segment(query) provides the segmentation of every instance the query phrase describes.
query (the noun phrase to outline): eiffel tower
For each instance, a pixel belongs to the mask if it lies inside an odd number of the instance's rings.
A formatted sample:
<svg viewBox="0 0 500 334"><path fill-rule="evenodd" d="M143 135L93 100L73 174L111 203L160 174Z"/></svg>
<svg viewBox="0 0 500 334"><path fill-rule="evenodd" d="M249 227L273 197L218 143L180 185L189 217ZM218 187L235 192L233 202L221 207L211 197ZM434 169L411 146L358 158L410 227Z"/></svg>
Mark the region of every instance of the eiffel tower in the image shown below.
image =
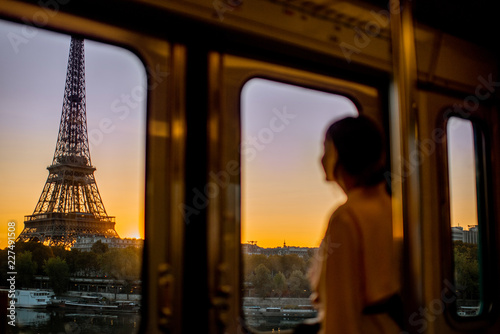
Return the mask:
<svg viewBox="0 0 500 334"><path fill-rule="evenodd" d="M49 175L37 204L32 215L25 216L24 229L18 237L18 241L38 241L46 245L57 245L71 248L79 236L90 236L119 237L114 228L115 224L114 217L107 215L95 181L94 174L96 168L92 166L88 141L86 111L84 44L83 39L72 37L70 47L62 112L57 142L52 164L48 167Z"/></svg>

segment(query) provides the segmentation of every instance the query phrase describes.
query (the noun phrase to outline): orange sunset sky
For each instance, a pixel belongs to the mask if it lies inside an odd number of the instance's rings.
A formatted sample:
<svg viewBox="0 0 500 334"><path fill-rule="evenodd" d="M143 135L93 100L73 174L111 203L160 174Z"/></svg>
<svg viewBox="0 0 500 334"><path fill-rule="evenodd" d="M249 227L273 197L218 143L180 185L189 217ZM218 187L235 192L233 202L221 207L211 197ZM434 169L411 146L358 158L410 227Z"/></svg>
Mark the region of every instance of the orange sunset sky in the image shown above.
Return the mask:
<svg viewBox="0 0 500 334"><path fill-rule="evenodd" d="M261 79L252 79L242 89L242 173L241 196L242 242L255 241L262 247L282 246L284 241L291 246L317 247L321 241L329 216L346 198L338 186L325 182L320 160L322 154L324 130L332 121L358 112L353 103L345 97L276 83ZM23 35L22 25L0 22L0 192L0 248L7 246L7 222L16 221L18 234L22 231L24 216L32 213L39 198L48 175L46 167L51 164L55 148L61 114L70 37L64 35L40 30L18 45L5 36ZM96 181L108 215L116 217L116 230L121 237L144 238L144 163L146 98L132 96L137 87L146 87L146 72L138 58L129 51L91 41L85 41L87 116L92 163L97 169L95 173ZM467 134L467 124L455 124L452 141L457 144L450 148L457 167L451 174L453 186L453 225L466 226L475 222L474 192L471 136ZM99 124L104 120L112 123L112 131L102 131Z"/></svg>

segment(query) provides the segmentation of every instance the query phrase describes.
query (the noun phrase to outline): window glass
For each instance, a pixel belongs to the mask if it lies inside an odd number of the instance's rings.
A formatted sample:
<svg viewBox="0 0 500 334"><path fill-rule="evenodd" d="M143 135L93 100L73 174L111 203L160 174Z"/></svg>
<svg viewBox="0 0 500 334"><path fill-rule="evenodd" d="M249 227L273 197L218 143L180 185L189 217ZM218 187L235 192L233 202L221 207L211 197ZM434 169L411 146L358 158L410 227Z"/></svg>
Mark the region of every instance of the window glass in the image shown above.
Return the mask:
<svg viewBox="0 0 500 334"><path fill-rule="evenodd" d="M145 67L134 54L121 48L4 21L0 21L0 137L1 206L0 215L1 282L14 276L16 309L12 318L14 332L107 332L134 333L139 328L141 296L141 269L144 232L143 203L144 199L145 125L147 85ZM22 308L36 303L41 304L39 309Z"/></svg>
<svg viewBox="0 0 500 334"><path fill-rule="evenodd" d="M478 217L476 155L474 137L474 128L472 122L456 117L451 117L447 124L447 135L450 202L450 217L452 236L454 277L457 294L457 315L462 317L475 316L481 312L480 261L480 240L479 236L480 224Z"/></svg>
<svg viewBox="0 0 500 334"><path fill-rule="evenodd" d="M347 199L339 187L325 182L325 178L320 162L323 151L324 135L329 124L338 119L358 113L354 103L346 97L262 79L252 79L243 88L241 97L242 101L241 117L242 135L241 157L242 161L242 233L241 238L243 258L243 310L247 325L258 330L277 331L293 327L306 319L317 316L309 301L310 289L307 278L309 263L325 232L332 211Z"/></svg>

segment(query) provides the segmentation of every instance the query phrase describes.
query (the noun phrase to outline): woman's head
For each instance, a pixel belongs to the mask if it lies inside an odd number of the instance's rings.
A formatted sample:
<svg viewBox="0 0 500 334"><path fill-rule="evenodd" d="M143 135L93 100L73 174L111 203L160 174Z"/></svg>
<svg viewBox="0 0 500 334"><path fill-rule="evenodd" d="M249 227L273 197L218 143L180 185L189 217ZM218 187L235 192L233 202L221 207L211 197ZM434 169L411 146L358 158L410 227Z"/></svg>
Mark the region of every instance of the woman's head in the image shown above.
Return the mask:
<svg viewBox="0 0 500 334"><path fill-rule="evenodd" d="M382 181L384 176L385 156L384 142L382 134L376 124L367 117L361 115L355 118L348 117L335 122L329 126L325 136L325 153L322 159L322 163L325 170L327 180L341 182L347 177L351 179L355 186L369 186L374 185Z"/></svg>

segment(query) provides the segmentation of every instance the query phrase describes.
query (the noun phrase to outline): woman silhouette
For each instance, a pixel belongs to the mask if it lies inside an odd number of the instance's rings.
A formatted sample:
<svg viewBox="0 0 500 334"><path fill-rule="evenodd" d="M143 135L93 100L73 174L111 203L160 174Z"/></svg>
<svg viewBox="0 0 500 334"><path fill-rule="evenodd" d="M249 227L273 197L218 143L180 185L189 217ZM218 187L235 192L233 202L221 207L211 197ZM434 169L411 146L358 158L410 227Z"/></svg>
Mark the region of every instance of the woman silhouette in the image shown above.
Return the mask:
<svg viewBox="0 0 500 334"><path fill-rule="evenodd" d="M313 292L311 299L318 308L321 325L320 333L359 334L398 333L400 329L395 321L396 317L393 313L399 290L398 268L395 264L393 250L391 199L387 192L384 176L385 157L383 137L377 127L367 116L345 118L332 124L327 130L324 143L324 154L321 160L328 182L337 182L347 195L347 201L334 212L330 219L326 233L315 260L310 276Z"/></svg>

